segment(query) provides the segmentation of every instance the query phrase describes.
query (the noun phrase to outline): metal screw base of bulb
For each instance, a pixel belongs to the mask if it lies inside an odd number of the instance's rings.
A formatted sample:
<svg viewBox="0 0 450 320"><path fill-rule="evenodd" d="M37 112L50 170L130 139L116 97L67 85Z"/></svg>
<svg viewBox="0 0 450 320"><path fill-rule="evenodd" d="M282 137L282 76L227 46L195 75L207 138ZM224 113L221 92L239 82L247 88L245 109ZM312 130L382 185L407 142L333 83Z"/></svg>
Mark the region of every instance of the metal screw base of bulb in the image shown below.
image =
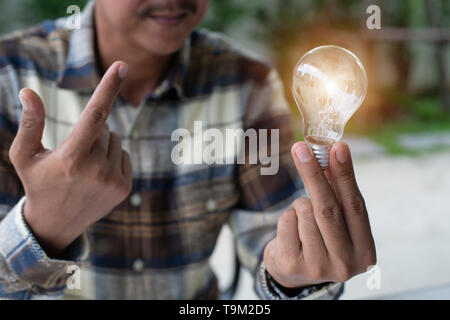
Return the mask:
<svg viewBox="0 0 450 320"><path fill-rule="evenodd" d="M311 149L320 166L324 169L329 167L330 155L330 146L311 143L310 141L307 141L307 143Z"/></svg>

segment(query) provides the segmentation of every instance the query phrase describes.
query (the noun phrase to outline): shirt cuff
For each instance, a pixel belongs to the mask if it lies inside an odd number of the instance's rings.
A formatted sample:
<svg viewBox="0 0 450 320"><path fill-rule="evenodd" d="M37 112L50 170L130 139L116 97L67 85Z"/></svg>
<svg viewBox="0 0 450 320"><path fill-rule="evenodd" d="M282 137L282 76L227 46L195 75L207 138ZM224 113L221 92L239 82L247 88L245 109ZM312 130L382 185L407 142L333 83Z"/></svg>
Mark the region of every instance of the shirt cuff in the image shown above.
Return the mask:
<svg viewBox="0 0 450 320"><path fill-rule="evenodd" d="M74 265L84 265L89 253L89 246L87 237L85 233L76 239L65 251L63 255L65 259L54 259L49 257L39 244L23 217L23 207L26 197L22 197L20 201L16 204L0 223L0 255L2 255L10 269L15 273L19 280L37 289L36 287L48 290L60 290L65 289L66 281L73 273L68 268Z"/></svg>
<svg viewBox="0 0 450 320"><path fill-rule="evenodd" d="M262 298L268 300L336 300L342 295L344 287L344 283L336 282L328 282L326 283L308 286L301 289L293 296L287 295L270 276L266 269L263 261L262 260L257 271L255 286L256 293Z"/></svg>

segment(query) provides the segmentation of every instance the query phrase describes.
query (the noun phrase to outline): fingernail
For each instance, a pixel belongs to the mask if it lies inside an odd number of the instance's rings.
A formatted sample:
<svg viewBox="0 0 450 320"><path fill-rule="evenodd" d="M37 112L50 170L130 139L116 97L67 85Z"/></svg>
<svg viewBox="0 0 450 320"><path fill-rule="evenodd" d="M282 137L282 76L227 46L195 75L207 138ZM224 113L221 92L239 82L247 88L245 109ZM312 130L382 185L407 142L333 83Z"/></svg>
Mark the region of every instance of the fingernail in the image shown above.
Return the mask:
<svg viewBox="0 0 450 320"><path fill-rule="evenodd" d="M118 71L118 75L121 80L124 80L128 72L128 67L127 65L122 63L119 67Z"/></svg>
<svg viewBox="0 0 450 320"><path fill-rule="evenodd" d="M347 159L347 148L343 147L340 147L336 152L336 157L339 163L345 163Z"/></svg>
<svg viewBox="0 0 450 320"><path fill-rule="evenodd" d="M307 146L303 143L299 143L295 148L295 152L297 156L298 159L302 162L308 162L311 158L311 154Z"/></svg>
<svg viewBox="0 0 450 320"><path fill-rule="evenodd" d="M22 105L23 109L23 111L28 112L30 109L30 107L27 99L23 96L22 92L19 92L19 99Z"/></svg>

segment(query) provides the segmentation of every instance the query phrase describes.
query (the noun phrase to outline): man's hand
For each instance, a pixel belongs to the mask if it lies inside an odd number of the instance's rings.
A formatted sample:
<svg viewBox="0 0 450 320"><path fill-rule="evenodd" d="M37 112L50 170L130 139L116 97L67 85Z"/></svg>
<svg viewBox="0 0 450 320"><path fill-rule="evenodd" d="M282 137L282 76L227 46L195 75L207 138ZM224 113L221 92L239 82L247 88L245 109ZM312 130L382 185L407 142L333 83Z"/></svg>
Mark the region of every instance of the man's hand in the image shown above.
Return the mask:
<svg viewBox="0 0 450 320"><path fill-rule="evenodd" d="M116 62L106 72L69 136L53 151L45 149L41 143L45 119L45 112L42 101L36 93L29 89L22 89L19 96L23 106L23 112L18 131L9 151L10 158L23 184L26 196L24 208L24 218L38 240L50 254L59 254L89 226L106 215L128 195L131 189L132 172L129 155L122 148L119 136L113 132L110 132L106 123L112 104L120 90L128 68L124 62Z"/></svg>
<svg viewBox="0 0 450 320"><path fill-rule="evenodd" d="M330 281L337 282L343 282L355 275L366 271L367 267L376 264L376 255L374 242L371 232L364 200L357 186L354 173L349 148L345 143L338 143L334 145L330 153L330 168L323 172L316 160L311 154L305 143L299 142L292 147L292 155L297 168L302 177L310 199L302 198L295 200L290 209L286 211L279 217L276 237L267 244L264 253L264 262L267 270L276 281L283 286L289 288L301 287Z"/></svg>

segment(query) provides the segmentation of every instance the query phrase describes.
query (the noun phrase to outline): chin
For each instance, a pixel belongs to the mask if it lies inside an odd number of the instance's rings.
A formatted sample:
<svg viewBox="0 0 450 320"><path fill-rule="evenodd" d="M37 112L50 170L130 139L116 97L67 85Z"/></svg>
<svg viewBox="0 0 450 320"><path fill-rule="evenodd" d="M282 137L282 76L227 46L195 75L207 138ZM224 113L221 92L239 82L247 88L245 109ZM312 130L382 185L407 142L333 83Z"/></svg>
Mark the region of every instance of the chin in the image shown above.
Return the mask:
<svg viewBox="0 0 450 320"><path fill-rule="evenodd" d="M144 43L142 43L142 47L143 47L150 52L157 55L169 55L174 53L184 47L185 41L187 37L185 38L179 39L175 41L171 41L168 39L162 39L156 42L154 38L152 41L148 41Z"/></svg>

